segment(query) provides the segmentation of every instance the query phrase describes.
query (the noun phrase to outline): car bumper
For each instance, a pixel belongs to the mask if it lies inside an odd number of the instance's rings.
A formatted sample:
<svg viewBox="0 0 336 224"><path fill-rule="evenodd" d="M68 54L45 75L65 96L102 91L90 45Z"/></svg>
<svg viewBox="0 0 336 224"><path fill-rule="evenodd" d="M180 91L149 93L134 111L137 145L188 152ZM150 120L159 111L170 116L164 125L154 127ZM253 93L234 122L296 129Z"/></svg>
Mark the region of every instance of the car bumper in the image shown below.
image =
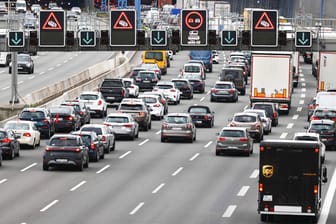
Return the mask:
<svg viewBox="0 0 336 224"><path fill-rule="evenodd" d="M58 166L79 166L82 162L82 154L80 153L72 153L66 152L68 153L56 152L50 152L50 155L49 153L44 155L43 160L43 164L46 165L53 167Z"/></svg>
<svg viewBox="0 0 336 224"><path fill-rule="evenodd" d="M35 140L34 139L33 137L31 138L26 137L22 136L18 139L19 144L22 145L33 145Z"/></svg>
<svg viewBox="0 0 336 224"><path fill-rule="evenodd" d="M215 100L230 100L234 99L234 95L232 94L211 94L211 98Z"/></svg>
<svg viewBox="0 0 336 224"><path fill-rule="evenodd" d="M231 155L240 154L249 154L250 152L250 148L249 150L248 146L224 146L216 145L216 154L233 154Z"/></svg>
<svg viewBox="0 0 336 224"><path fill-rule="evenodd" d="M184 130L179 131L177 130L163 130L162 129L161 134L164 137L181 138L191 138L193 136L193 132L190 130L186 130L188 131Z"/></svg>

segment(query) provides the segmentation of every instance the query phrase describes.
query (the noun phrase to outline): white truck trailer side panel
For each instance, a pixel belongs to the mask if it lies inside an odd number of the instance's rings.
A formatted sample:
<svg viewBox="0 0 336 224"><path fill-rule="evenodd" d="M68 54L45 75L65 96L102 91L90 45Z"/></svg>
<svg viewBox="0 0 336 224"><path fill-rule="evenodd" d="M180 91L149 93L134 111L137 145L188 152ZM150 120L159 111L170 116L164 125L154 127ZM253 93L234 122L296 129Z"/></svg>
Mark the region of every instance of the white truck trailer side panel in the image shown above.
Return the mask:
<svg viewBox="0 0 336 224"><path fill-rule="evenodd" d="M329 89L336 89L336 72L335 74L336 68L336 52L320 52L319 63L318 83L317 88L318 91L325 91Z"/></svg>

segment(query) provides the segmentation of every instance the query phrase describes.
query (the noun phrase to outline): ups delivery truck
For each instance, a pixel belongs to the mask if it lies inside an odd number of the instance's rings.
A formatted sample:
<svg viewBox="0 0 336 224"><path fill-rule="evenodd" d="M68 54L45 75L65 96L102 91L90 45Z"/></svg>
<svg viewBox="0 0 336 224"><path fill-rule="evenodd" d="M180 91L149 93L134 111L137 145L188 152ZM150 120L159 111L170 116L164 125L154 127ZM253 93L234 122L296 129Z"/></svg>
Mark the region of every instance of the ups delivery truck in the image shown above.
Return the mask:
<svg viewBox="0 0 336 224"><path fill-rule="evenodd" d="M327 172L326 167L322 167L321 155L320 145L316 142L288 140L283 140L277 139L275 140L265 140L260 143L259 168L258 205L258 212L261 216L261 222L272 221L273 217L277 215L309 216L314 223L317 222L322 206L322 183L327 182Z"/></svg>

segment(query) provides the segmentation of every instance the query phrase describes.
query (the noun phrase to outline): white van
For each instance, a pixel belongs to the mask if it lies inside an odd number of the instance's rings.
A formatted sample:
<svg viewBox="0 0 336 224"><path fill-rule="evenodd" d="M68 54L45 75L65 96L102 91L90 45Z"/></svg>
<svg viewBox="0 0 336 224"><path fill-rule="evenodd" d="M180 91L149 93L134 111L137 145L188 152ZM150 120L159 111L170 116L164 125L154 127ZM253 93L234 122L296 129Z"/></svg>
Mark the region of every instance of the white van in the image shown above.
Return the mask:
<svg viewBox="0 0 336 224"><path fill-rule="evenodd" d="M8 66L11 59L11 53L9 52L0 52L0 66Z"/></svg>
<svg viewBox="0 0 336 224"><path fill-rule="evenodd" d="M27 5L25 0L17 0L16 2L15 11L18 13L26 13L27 9Z"/></svg>
<svg viewBox="0 0 336 224"><path fill-rule="evenodd" d="M316 96L316 106L326 108L336 108L336 92L332 92L322 91L323 92L318 92Z"/></svg>

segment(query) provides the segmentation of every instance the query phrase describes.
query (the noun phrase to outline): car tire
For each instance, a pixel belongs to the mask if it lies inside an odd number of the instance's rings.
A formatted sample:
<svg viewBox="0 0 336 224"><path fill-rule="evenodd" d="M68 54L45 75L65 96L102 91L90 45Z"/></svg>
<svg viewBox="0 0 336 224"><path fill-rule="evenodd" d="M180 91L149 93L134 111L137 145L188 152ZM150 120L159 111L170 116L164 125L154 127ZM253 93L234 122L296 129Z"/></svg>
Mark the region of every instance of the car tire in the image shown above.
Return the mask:
<svg viewBox="0 0 336 224"><path fill-rule="evenodd" d="M83 161L81 161L77 167L77 170L81 172L82 170L83 172L84 165Z"/></svg>
<svg viewBox="0 0 336 224"><path fill-rule="evenodd" d="M49 169L48 165L44 164L43 165L43 169L44 171L48 171Z"/></svg>
<svg viewBox="0 0 336 224"><path fill-rule="evenodd" d="M40 146L40 138L39 140L36 145L36 146Z"/></svg>
<svg viewBox="0 0 336 224"><path fill-rule="evenodd" d="M146 123L143 127L144 132L145 131L148 131L149 125L147 124Z"/></svg>
<svg viewBox="0 0 336 224"><path fill-rule="evenodd" d="M84 168L88 168L89 166L89 159L87 157L86 162L84 165Z"/></svg>
<svg viewBox="0 0 336 224"><path fill-rule="evenodd" d="M98 151L96 151L94 155L93 161L96 162L98 162L100 158L100 156Z"/></svg>
<svg viewBox="0 0 336 224"><path fill-rule="evenodd" d="M166 137L165 139L162 135L161 137L161 142L166 142Z"/></svg>
<svg viewBox="0 0 336 224"><path fill-rule="evenodd" d="M241 95L245 96L244 95L246 94L246 90L244 89L241 91Z"/></svg>
<svg viewBox="0 0 336 224"><path fill-rule="evenodd" d="M9 155L8 154L8 159L11 160L13 160L15 156L15 152L13 148L12 147Z"/></svg>
<svg viewBox="0 0 336 224"><path fill-rule="evenodd" d="M9 74L11 74L12 73L10 68L9 70Z"/></svg>
<svg viewBox="0 0 336 224"><path fill-rule="evenodd" d="M138 129L135 135L135 138L138 138L139 136L139 129Z"/></svg>
<svg viewBox="0 0 336 224"><path fill-rule="evenodd" d="M115 151L115 140L110 148L109 153L111 151Z"/></svg>
<svg viewBox="0 0 336 224"><path fill-rule="evenodd" d="M210 99L210 102L215 102L215 100L212 96Z"/></svg>
<svg viewBox="0 0 336 224"><path fill-rule="evenodd" d="M103 154L99 156L99 159L104 159L105 157L105 151L103 149Z"/></svg>
<svg viewBox="0 0 336 224"><path fill-rule="evenodd" d="M36 147L35 139L34 138L33 144L31 146L32 149L35 149Z"/></svg>

